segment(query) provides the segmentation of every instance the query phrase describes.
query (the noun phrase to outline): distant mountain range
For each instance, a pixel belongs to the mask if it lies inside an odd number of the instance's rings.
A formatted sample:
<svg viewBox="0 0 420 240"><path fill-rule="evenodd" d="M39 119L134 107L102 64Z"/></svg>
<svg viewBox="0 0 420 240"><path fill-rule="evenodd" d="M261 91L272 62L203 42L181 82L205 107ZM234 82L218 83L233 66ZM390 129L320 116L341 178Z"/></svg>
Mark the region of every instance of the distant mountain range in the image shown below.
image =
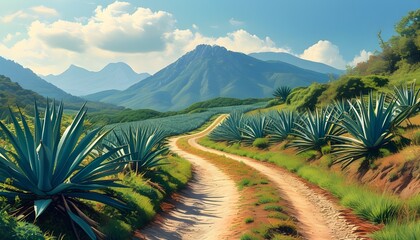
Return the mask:
<svg viewBox="0 0 420 240"><path fill-rule="evenodd" d="M258 53L252 53L248 55L263 61L279 61L291 64L298 67L322 73L329 74L340 75L345 73L345 71L344 70L340 70L325 64L302 59L293 55L286 53L278 52L280 53L272 52L262 52Z"/></svg>
<svg viewBox="0 0 420 240"><path fill-rule="evenodd" d="M290 64L278 61L262 61L242 53L233 52L219 46L199 45L196 49L186 54L175 62L148 78L122 91L95 94L96 100L116 104L134 109L147 108L162 111L182 109L196 102L218 97L255 98L270 97L277 86L286 86L294 87L301 86L306 86L314 82L328 82L329 75L297 67ZM93 96L86 96L88 99Z"/></svg>
<svg viewBox="0 0 420 240"><path fill-rule="evenodd" d="M87 70L78 66L72 65L65 71L58 75L49 75L44 77L44 79L67 92L77 96L81 96L112 89L119 90L123 90L136 83L150 76L148 73L142 73L138 74L127 64L121 62L117 63L110 63L101 70L97 72Z"/></svg>
<svg viewBox="0 0 420 240"><path fill-rule="evenodd" d="M80 108L82 104L86 103L86 100L72 95L64 91L50 83L41 78L37 75L31 70L22 66L16 62L0 57L0 74L8 78L13 82L18 83L21 88L25 89L30 90L46 98L54 99L58 101L64 101L66 107L72 109L76 109ZM87 105L91 110L110 109L120 109L123 107L118 107L114 105L104 103L92 102L88 102ZM16 96L16 98L25 98L27 95ZM30 99L31 102L35 99Z"/></svg>
<svg viewBox="0 0 420 240"><path fill-rule="evenodd" d="M17 82L21 87L25 89L29 89L45 97L57 99L67 100L74 101L78 99L57 87L41 78L35 74L31 69L25 68L19 64L13 61L0 57L0 75L3 75L9 78L14 82Z"/></svg>

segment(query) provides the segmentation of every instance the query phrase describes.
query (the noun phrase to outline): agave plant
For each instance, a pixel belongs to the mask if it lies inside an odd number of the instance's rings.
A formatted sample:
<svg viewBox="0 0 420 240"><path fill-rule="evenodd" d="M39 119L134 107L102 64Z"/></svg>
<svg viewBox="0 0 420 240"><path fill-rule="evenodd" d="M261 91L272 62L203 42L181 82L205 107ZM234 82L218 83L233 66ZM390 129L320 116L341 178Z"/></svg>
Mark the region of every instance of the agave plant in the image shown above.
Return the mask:
<svg viewBox="0 0 420 240"><path fill-rule="evenodd" d="M331 136L331 138L341 143L334 146L333 147L332 153L338 157L334 160L334 163L341 163L343 168L347 167L348 165L357 160L364 157L366 161L368 161L377 156L380 148L384 146L391 141L394 136L392 129L405 120L409 113L407 110L399 114L395 114L396 105L396 101L387 104L385 100L386 98L385 94L378 94L375 101L373 98L373 94L370 93L367 103L361 98L356 100L355 104L349 102L354 118L347 114L344 115L340 124L352 137L342 136Z"/></svg>
<svg viewBox="0 0 420 240"><path fill-rule="evenodd" d="M252 116L245 119L245 123L242 130L242 135L245 143L251 144L258 138L263 138L266 136L268 127L270 124L271 120L265 116L255 115L257 116Z"/></svg>
<svg viewBox="0 0 420 240"><path fill-rule="evenodd" d="M296 111L278 111L276 112L270 116L271 120L271 124L268 127L267 132L270 136L270 140L276 142L280 142L286 139L292 132L300 118Z"/></svg>
<svg viewBox="0 0 420 240"><path fill-rule="evenodd" d="M409 88L408 85L396 87L394 87L394 94L393 94L396 101L397 108L397 112L409 111L409 116L407 117L410 117L416 114L420 111L420 90L419 88L416 92L415 87L415 82L413 82Z"/></svg>
<svg viewBox="0 0 420 240"><path fill-rule="evenodd" d="M285 101L286 101L287 97L288 97L292 90L290 87L286 86L282 86L280 87L279 87L274 91L273 96L280 99L280 100Z"/></svg>
<svg viewBox="0 0 420 240"><path fill-rule="evenodd" d="M309 150L314 150L321 151L322 147L328 144L331 139L331 136L336 135L336 136L340 135L344 133L344 129L336 124L333 112L330 107L325 109L316 109L314 113L310 112L306 112L306 116L302 117L300 122L296 123L296 127L292 135L297 138L292 141L285 147L296 147L299 153Z"/></svg>
<svg viewBox="0 0 420 240"><path fill-rule="evenodd" d="M161 165L161 155L168 150L165 139L166 135L166 132L154 126L142 126L144 127L132 129L130 126L127 131L122 130L117 133L114 130L114 138L107 140L110 144L106 147L111 149L120 146L124 146L115 154L120 158L130 163L125 167L137 174L143 173L157 166Z"/></svg>
<svg viewBox="0 0 420 240"><path fill-rule="evenodd" d="M216 128L209 134L209 138L214 141L226 141L229 143L240 142L242 139L242 130L244 126L244 118L242 113L238 112L233 112Z"/></svg>
<svg viewBox="0 0 420 240"><path fill-rule="evenodd" d="M117 158L111 158L120 148L112 149L100 156L93 151L96 145L107 135L109 131L103 131L99 128L93 130L83 136L84 132L83 124L86 114L86 109L84 105L62 135L60 131L63 111L62 103L57 108L55 103L46 106L44 116L42 120L35 102L34 131L30 129L29 124L24 115L20 113L21 125L10 109L10 117L14 130L9 129L4 123L0 122L0 128L13 148L13 151L0 147L0 180L3 184L0 192L0 196L6 197L10 202L18 198L19 207L16 214L29 218L38 218L41 214L55 209L69 217L76 235L79 239L77 225L81 229L92 239L103 236L96 228L96 223L85 214L80 208L83 204L80 200L89 200L103 203L118 209L126 209L126 204L106 194L103 190L112 187L124 187L111 177L119 172L126 163Z"/></svg>

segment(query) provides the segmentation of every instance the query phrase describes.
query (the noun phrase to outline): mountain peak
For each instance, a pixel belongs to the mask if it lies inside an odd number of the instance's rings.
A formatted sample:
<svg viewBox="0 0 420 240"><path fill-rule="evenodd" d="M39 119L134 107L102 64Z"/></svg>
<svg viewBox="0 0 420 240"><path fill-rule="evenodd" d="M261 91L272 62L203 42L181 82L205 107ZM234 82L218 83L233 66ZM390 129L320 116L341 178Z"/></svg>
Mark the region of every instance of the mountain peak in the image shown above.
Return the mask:
<svg viewBox="0 0 420 240"><path fill-rule="evenodd" d="M113 71L121 69L121 70L125 70L130 72L134 70L127 64L123 62L117 62L115 63L110 63L105 66L101 71L107 70L109 71Z"/></svg>
<svg viewBox="0 0 420 240"><path fill-rule="evenodd" d="M195 58L200 57L200 58L204 57L204 58L212 56L223 55L227 53L229 51L224 47L222 47L217 45L213 45L199 44L201 45L197 45L195 49L188 54L186 55L191 55L191 57Z"/></svg>

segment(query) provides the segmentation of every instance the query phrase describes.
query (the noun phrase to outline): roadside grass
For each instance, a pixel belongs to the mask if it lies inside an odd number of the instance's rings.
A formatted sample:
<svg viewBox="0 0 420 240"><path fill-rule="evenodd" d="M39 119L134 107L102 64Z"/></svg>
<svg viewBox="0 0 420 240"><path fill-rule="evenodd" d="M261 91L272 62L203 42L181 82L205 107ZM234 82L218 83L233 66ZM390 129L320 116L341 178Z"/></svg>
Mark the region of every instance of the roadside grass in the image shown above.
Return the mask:
<svg viewBox="0 0 420 240"><path fill-rule="evenodd" d="M285 234L290 235L291 239L299 239L299 233L295 231L291 233L287 232L283 233L277 231L276 229L286 229L291 228L296 229L296 223L288 216L284 201L278 195L278 191L274 184L269 181L265 176L242 162L238 162L222 156L206 152L190 147L187 136L178 140L177 144L179 148L188 152L206 159L230 176L235 182L240 194L240 212L237 218L232 225L232 229L240 235L240 239L267 239L267 236L271 236ZM269 216L273 211L264 210L269 205L268 209L272 209L282 214L282 218L274 218Z"/></svg>
<svg viewBox="0 0 420 240"><path fill-rule="evenodd" d="M416 233L418 227L420 215L420 196L418 195L407 200L400 199L395 196L383 193L379 193L357 183L350 183L341 175L315 165L309 165L305 159L305 155L292 155L280 151L272 152L272 150L262 151L247 147L234 147L221 143L213 142L206 137L199 140L201 145L222 151L263 161L267 161L286 169L330 192L340 200L340 204L353 210L354 213L363 218L377 224L384 224L383 228L372 235L373 239L394 239L384 237L389 236L397 235L400 231L415 231L407 233L408 235ZM405 239L414 239L412 238L402 238Z"/></svg>
<svg viewBox="0 0 420 240"><path fill-rule="evenodd" d="M175 155L168 155L164 165L162 165L152 173L146 174L142 176L137 176L133 174L125 175L121 174L118 176L128 188L114 188L111 190L113 194L128 204L131 211L120 213L107 206L96 204L95 209L103 214L102 222L100 223L101 229L107 236L107 239L130 239L133 233L133 231L143 226L153 219L156 213L160 211L160 204L174 192L184 187L191 177L191 166L190 162Z"/></svg>

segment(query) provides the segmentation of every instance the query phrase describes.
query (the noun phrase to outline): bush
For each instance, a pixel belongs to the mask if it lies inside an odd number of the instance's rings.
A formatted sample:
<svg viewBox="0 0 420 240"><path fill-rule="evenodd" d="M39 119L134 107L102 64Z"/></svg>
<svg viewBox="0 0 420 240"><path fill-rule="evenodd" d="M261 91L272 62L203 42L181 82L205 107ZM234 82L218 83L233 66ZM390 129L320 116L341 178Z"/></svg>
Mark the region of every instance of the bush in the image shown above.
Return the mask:
<svg viewBox="0 0 420 240"><path fill-rule="evenodd" d="M269 142L268 139L264 138L257 138L257 140L256 138L252 144L253 146L258 148L261 149L265 149L269 146Z"/></svg>
<svg viewBox="0 0 420 240"><path fill-rule="evenodd" d="M420 145L420 131L416 131L418 132L415 132L412 140L413 144L418 145Z"/></svg>
<svg viewBox="0 0 420 240"><path fill-rule="evenodd" d="M305 88L301 88L294 91L289 95L286 101L287 103L291 105L297 110L305 110L307 109L314 110L318 101L318 97L326 90L328 85L324 84L314 83L309 86L310 87Z"/></svg>
<svg viewBox="0 0 420 240"><path fill-rule="evenodd" d="M29 240L38 240L45 239L44 235L38 227L32 224L24 222L19 222L14 218L10 216L4 211L0 211L0 227L1 239L7 239L24 240L28 239Z"/></svg>

